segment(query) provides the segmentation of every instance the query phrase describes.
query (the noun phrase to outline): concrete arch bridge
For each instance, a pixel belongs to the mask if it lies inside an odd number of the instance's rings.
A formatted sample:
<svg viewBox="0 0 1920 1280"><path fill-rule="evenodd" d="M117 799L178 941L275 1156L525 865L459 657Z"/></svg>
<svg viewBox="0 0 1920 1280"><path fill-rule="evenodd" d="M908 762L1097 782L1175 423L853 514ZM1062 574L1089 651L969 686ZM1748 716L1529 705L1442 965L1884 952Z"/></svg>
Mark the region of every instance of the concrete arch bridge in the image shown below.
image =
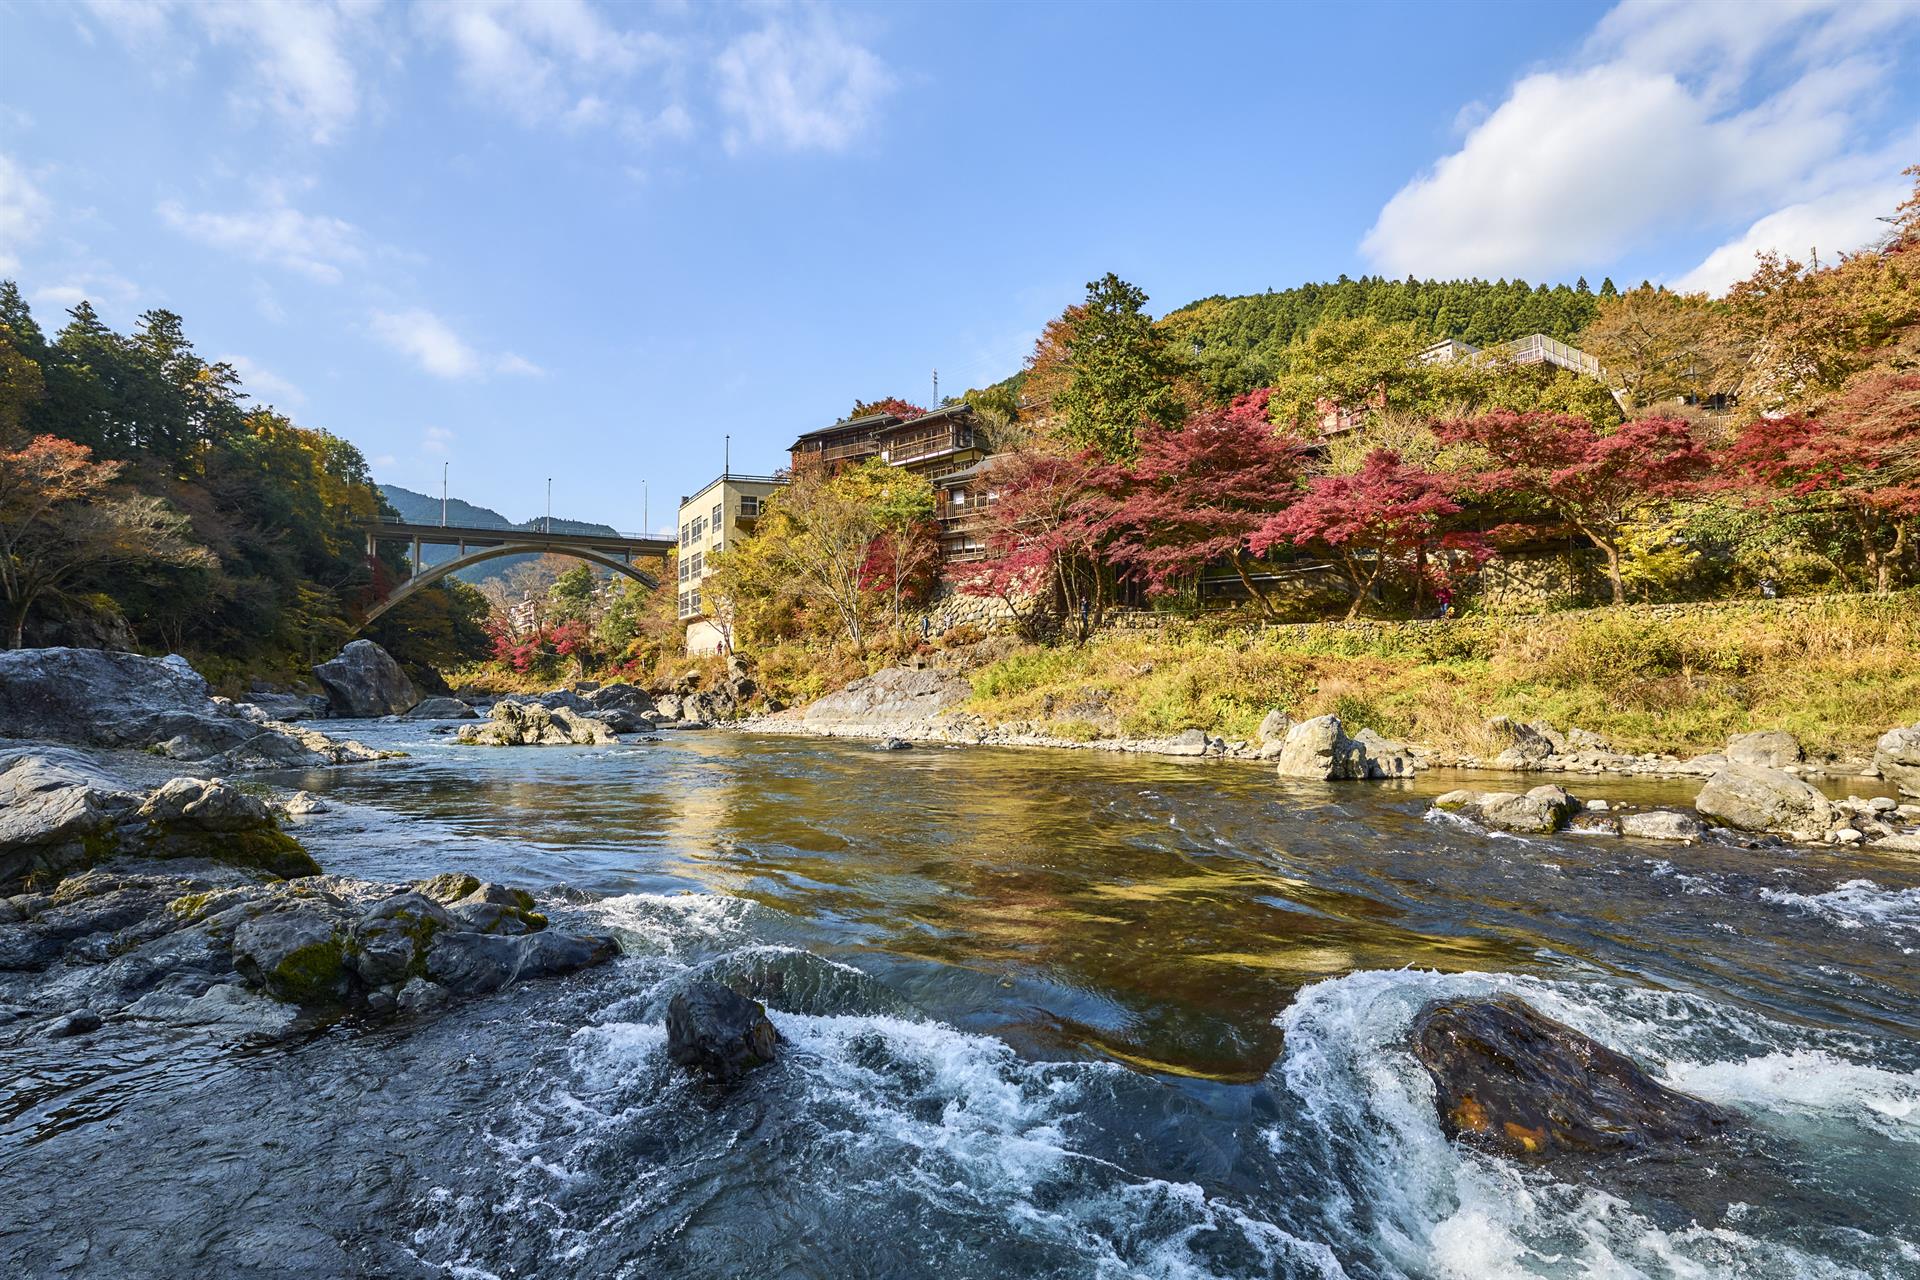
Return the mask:
<svg viewBox="0 0 1920 1280"><path fill-rule="evenodd" d="M676 544L670 539L628 534L560 532L547 527L528 528L427 524L385 519L363 525L369 562L375 559L381 541L401 541L409 544L412 574L367 612L360 625L364 627L421 590L468 567L511 555L553 554L580 560L620 573L651 589L659 587L660 578L636 565L637 560L663 572L667 554ZM432 566L421 566L424 547L455 547L455 556Z"/></svg>

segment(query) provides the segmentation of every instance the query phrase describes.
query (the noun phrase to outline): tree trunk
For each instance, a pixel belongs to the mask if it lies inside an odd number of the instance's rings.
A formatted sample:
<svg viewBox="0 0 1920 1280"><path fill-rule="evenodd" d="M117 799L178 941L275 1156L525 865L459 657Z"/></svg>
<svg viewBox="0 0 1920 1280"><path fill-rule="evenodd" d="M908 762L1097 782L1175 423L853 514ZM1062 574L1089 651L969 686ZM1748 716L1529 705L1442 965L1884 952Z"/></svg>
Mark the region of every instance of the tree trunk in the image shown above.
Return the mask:
<svg viewBox="0 0 1920 1280"><path fill-rule="evenodd" d="M1277 612L1265 590L1256 585L1246 565L1244 553L1236 548L1231 557L1231 563L1238 577L1260 609L1263 615L1270 619L1278 618Z"/></svg>

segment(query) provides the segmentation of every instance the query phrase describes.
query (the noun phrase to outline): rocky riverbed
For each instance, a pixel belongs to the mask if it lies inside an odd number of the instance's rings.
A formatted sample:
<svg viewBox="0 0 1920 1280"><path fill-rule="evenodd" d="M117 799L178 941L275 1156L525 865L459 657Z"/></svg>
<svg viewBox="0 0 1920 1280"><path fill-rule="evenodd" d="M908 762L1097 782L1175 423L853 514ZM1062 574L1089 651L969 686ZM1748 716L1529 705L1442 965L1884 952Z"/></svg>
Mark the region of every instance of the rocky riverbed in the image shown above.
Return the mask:
<svg viewBox="0 0 1920 1280"><path fill-rule="evenodd" d="M140 749L17 744L0 757L0 826L15 882L0 898L0 1198L36 1211L0 1226L0 1273L34 1275L668 1276L749 1273L1010 1276L1898 1275L1915 1250L1920 1191L1908 1173L1920 1088L1915 863L1896 849L1830 842L1831 821L1903 817L1890 785L1854 806L1827 783L1763 765L1765 788L1599 773L1558 787L1536 775L1428 768L1362 781L1331 775L1390 771L1395 747L1333 724L1287 726L1270 761L1022 752L926 741L893 753L814 737L675 731L653 695L574 689L486 720L403 715L337 723L379 760L224 775ZM594 719L611 740L498 749L436 730L538 721L532 706ZM1736 828L1741 808L1803 824L1805 840Z"/></svg>

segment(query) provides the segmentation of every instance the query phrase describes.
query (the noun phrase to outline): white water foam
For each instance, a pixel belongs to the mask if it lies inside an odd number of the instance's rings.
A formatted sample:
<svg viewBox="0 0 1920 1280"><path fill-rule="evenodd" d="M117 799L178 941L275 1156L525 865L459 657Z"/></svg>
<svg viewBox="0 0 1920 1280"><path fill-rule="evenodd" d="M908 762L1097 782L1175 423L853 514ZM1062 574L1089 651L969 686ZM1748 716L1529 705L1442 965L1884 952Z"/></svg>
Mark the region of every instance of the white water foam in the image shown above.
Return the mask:
<svg viewBox="0 0 1920 1280"><path fill-rule="evenodd" d="M1841 928L1852 930L1874 928L1911 933L1920 931L1920 887L1901 890L1884 890L1872 880L1856 879L1841 883L1832 890L1822 894L1802 894L1784 890L1761 890L1762 900L1813 915Z"/></svg>
<svg viewBox="0 0 1920 1280"><path fill-rule="evenodd" d="M1377 1251L1383 1269L1418 1277L1495 1278L1793 1277L1893 1275L1907 1240L1862 1241L1872 1269L1823 1256L1820 1244L1750 1236L1726 1226L1662 1230L1615 1195L1566 1182L1448 1141L1440 1127L1430 1081L1405 1044L1414 1015L1430 1001L1514 991L1545 1013L1632 1055L1673 1082L1743 1108L1816 1109L1884 1132L1912 1121L1912 1078L1841 1058L1832 1044L1817 1050L1744 1053L1731 1062L1713 1051L1730 1043L1763 1049L1793 1033L1692 997L1591 983L1557 983L1511 975L1369 971L1305 987L1278 1020L1288 1039L1276 1078L1303 1105L1303 1122L1270 1130L1269 1140L1283 1157L1307 1155L1300 1148L1320 1143L1317 1155L1345 1168L1344 1187L1330 1193L1327 1219L1345 1221L1359 1200L1374 1215L1370 1235L1351 1243L1356 1252Z"/></svg>

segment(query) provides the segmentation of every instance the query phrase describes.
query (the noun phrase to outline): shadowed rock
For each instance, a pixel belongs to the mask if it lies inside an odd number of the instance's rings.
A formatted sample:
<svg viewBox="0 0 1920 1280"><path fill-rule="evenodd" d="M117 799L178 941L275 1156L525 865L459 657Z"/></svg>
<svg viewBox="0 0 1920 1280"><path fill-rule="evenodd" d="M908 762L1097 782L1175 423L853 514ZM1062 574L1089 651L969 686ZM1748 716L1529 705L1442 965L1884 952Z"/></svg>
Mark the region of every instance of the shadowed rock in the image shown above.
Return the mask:
<svg viewBox="0 0 1920 1280"><path fill-rule="evenodd" d="M495 705L486 724L463 727L455 741L468 745L510 746L603 745L614 743L617 739L605 723L589 715L561 706L550 708L539 704L504 701Z"/></svg>
<svg viewBox="0 0 1920 1280"><path fill-rule="evenodd" d="M1440 795L1433 804L1436 809L1469 817L1490 829L1523 834L1550 834L1563 828L1581 807L1580 802L1563 788L1549 784L1533 788L1526 793L1453 791Z"/></svg>
<svg viewBox="0 0 1920 1280"><path fill-rule="evenodd" d="M1726 1130L1736 1118L1720 1107L1660 1085L1628 1058L1541 1014L1513 995L1437 1002L1424 1008L1413 1024L1414 1052L1433 1080L1442 1126L1449 1137L1468 1140L1511 1157L1541 1158L1566 1153L1636 1152L1706 1138Z"/></svg>
<svg viewBox="0 0 1920 1280"><path fill-rule="evenodd" d="M362 639L348 643L336 657L313 668L314 673L326 690L335 715L368 718L408 712L420 700L411 682L392 657L376 643Z"/></svg>
<svg viewBox="0 0 1920 1280"><path fill-rule="evenodd" d="M1877 741L1874 761L1883 777L1906 795L1920 796L1920 725L1891 729Z"/></svg>
<svg viewBox="0 0 1920 1280"><path fill-rule="evenodd" d="M668 1054L670 1061L722 1081L731 1081L757 1066L773 1061L780 1038L760 1003L711 981L700 981L671 999L667 1012Z"/></svg>

